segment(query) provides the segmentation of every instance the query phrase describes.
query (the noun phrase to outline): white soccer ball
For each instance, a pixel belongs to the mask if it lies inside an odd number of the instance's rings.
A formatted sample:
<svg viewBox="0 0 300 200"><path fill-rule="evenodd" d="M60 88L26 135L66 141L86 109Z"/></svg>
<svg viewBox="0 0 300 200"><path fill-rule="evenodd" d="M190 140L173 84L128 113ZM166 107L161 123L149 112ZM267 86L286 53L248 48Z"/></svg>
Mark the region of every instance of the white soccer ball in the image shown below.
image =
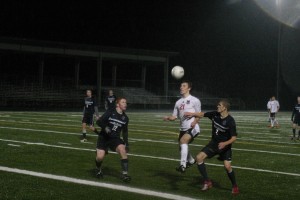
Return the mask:
<svg viewBox="0 0 300 200"><path fill-rule="evenodd" d="M184 75L184 68L180 66L175 66L172 68L171 75L176 79L181 79Z"/></svg>

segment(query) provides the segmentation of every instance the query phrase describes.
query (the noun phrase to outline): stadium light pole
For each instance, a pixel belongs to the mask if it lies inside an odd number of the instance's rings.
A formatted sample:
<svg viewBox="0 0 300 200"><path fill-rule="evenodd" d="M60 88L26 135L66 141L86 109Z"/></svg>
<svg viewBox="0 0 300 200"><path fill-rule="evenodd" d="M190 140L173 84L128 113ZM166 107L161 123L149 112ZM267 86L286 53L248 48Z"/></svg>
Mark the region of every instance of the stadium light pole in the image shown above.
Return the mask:
<svg viewBox="0 0 300 200"><path fill-rule="evenodd" d="M276 96L279 101L279 94L280 80L279 82L280 76L280 64L281 58L280 60L281 52L281 31L282 27L281 22L282 21L278 20L278 36L277 53L277 66L276 87ZM281 19L281 0L276 0L276 3L278 15L278 19Z"/></svg>

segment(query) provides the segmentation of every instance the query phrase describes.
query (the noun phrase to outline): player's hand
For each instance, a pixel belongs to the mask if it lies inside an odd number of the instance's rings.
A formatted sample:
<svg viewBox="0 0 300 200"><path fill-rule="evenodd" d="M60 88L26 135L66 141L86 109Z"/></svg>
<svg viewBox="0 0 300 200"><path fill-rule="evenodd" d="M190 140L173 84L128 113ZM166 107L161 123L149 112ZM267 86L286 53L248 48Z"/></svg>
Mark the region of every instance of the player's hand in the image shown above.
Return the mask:
<svg viewBox="0 0 300 200"><path fill-rule="evenodd" d="M194 128L196 126L197 122L195 121L194 120L191 124L191 128Z"/></svg>
<svg viewBox="0 0 300 200"><path fill-rule="evenodd" d="M94 118L97 120L100 118L97 116Z"/></svg>
<svg viewBox="0 0 300 200"><path fill-rule="evenodd" d="M166 116L162 119L165 121L169 121L169 117L167 116Z"/></svg>
<svg viewBox="0 0 300 200"><path fill-rule="evenodd" d="M225 142L220 142L218 145L218 147L220 150L225 148L227 145L226 146Z"/></svg>
<svg viewBox="0 0 300 200"><path fill-rule="evenodd" d="M108 135L109 134L111 133L111 128L107 126L106 128L105 126L105 131Z"/></svg>
<svg viewBox="0 0 300 200"><path fill-rule="evenodd" d="M129 153L129 146L126 145L125 147L126 153Z"/></svg>

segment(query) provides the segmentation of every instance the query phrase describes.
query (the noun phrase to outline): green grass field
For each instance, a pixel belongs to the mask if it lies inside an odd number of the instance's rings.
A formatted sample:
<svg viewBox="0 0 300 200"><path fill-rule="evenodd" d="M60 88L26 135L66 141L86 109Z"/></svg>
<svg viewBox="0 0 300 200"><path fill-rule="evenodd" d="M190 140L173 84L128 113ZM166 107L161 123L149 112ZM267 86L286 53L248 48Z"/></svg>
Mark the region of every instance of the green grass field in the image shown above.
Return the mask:
<svg viewBox="0 0 300 200"><path fill-rule="evenodd" d="M195 165L184 174L180 174L174 170L179 164L179 155L177 142L178 122L165 122L161 120L163 116L170 113L156 112L129 112L127 112L130 119L129 130L130 151L129 160L129 172L132 177L131 183L124 183L119 179L120 171L119 156L110 152L103 164L104 179L96 179L94 168L95 148L97 136L93 133L88 133L88 143L80 143L81 123L81 113L49 112L0 112L0 199L90 199L164 199L147 193L152 191L178 195L180 200L186 198L205 199L285 199L299 199L300 193L300 141L290 141L291 131L290 113L281 112L278 116L281 127L277 129L268 129L267 112L231 112L237 121L238 140L233 146L233 164L241 194L235 197L231 196L231 186L221 162L214 158L207 160L207 171L214 184L213 188L205 193L200 191L202 181ZM211 122L205 118L200 121L201 133L190 146L191 151L195 156L210 139ZM76 179L77 183L42 177L39 173ZM84 181L101 185L88 185ZM28 171L17 172L16 169Z"/></svg>

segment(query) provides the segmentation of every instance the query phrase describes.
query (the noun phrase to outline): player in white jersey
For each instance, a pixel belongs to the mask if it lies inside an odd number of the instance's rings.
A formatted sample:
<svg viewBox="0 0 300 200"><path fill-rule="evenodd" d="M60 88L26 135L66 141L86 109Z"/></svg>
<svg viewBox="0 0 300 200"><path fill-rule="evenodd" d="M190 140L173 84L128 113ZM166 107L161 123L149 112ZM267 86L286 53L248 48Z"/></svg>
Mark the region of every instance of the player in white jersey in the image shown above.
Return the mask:
<svg viewBox="0 0 300 200"><path fill-rule="evenodd" d="M272 99L270 98L267 104L267 108L269 116L268 118L268 122L271 122L270 112L271 104Z"/></svg>
<svg viewBox="0 0 300 200"><path fill-rule="evenodd" d="M273 128L275 123L277 128L278 126L279 128L279 124L276 118L276 113L278 113L280 107L279 103L275 98L275 96L272 96L271 101L269 105L269 106L271 121L270 127Z"/></svg>
<svg viewBox="0 0 300 200"><path fill-rule="evenodd" d="M165 116L164 119L166 121L173 121L179 118L180 122L180 132L178 140L179 141L181 158L179 167L176 168L177 171L184 173L186 168L188 168L195 163L195 159L192 156L188 149L188 144L192 142L194 139L200 132L200 128L198 124L199 118L194 118L196 117L189 118L183 115L186 112L201 112L201 104L199 99L189 94L192 87L192 83L188 81L184 81L181 83L180 92L182 98L176 102L172 116Z"/></svg>

